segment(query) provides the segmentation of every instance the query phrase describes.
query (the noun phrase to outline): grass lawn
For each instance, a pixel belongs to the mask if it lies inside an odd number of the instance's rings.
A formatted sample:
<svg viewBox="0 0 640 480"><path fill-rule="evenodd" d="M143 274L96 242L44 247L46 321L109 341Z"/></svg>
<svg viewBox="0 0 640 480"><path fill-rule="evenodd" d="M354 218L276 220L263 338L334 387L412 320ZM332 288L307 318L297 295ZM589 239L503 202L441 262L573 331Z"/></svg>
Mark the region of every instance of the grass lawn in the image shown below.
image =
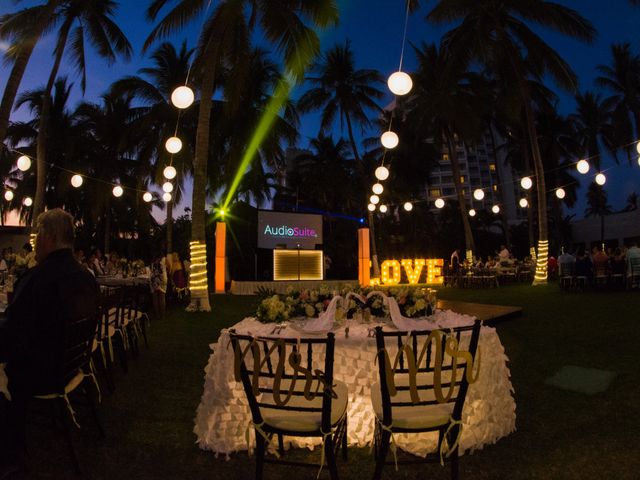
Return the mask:
<svg viewBox="0 0 640 480"><path fill-rule="evenodd" d="M640 294L635 292L568 294L551 285L547 287L511 286L488 290L442 289L439 298L525 307L523 317L498 324L497 329L508 356L517 406L517 431L496 444L461 458L461 479L619 479L640 477L640 431L638 369L640 334ZM242 452L227 460L196 448L193 421L202 391L204 370L210 352L209 345L217 339L220 329L231 325L255 311L256 297L214 296L211 314L189 314L175 309L163 322L154 321L150 333L150 349L131 362L128 374L117 372L115 393L104 398L101 408L107 439L101 441L85 411L79 410L83 429L75 434L76 445L87 477L94 479L210 479L253 478L254 460ZM41 419L33 422L29 432L32 478L73 478L64 446ZM566 365L614 371L617 375L607 392L589 396L545 385L544 380ZM348 463L338 462L341 478L371 478L374 463L368 449L353 449ZM402 466L397 474L391 466L385 469L385 478L402 479L424 478L449 479L449 469L436 465ZM315 470L266 465L266 479L315 478ZM293 455L320 457L317 450L312 453L298 452ZM321 478L329 478L325 469Z"/></svg>

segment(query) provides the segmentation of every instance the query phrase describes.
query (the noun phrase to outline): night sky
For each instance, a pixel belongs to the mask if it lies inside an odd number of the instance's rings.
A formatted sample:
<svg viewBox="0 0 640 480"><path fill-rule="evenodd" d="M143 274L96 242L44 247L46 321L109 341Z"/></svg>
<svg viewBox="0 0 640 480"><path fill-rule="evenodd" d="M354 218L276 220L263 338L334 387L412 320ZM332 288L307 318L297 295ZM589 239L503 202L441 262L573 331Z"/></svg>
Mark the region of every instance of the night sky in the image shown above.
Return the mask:
<svg viewBox="0 0 640 480"><path fill-rule="evenodd" d="M356 58L357 68L376 68L386 77L397 69L400 55L405 2L385 0L339 0L341 18L339 27L322 33L322 48L326 49L349 38ZM598 31L598 37L593 45L585 45L549 32L541 32L546 40L572 65L579 77L581 90L595 89L596 65L610 63L609 46L613 43L630 41L636 54L640 52L640 38L637 33L640 22L640 8L632 8L627 0L592 1L576 0L562 0L563 4L575 9L594 23ZM148 2L141 0L120 0L121 6L116 19L134 47L137 56L130 62L108 66L90 53L88 60L88 84L85 100L96 101L112 82L125 75L133 74L148 61L140 53L142 44L151 28L144 17L144 11ZM605 187L614 210L623 208L628 195L635 190L640 193L640 167L635 161L631 167L625 161L618 166L610 159L605 159L602 163L608 178ZM52 64L53 35L40 42L29 64L21 90L43 86ZM408 41L418 44L422 41L437 42L447 27L433 27L423 19L433 1L426 1L421 11L411 16L408 31ZM302 116L300 145L304 146L318 132L318 115ZM183 32L169 39L177 43L186 38L189 45L193 45L202 21L197 19ZM0 0L0 14L14 11L19 7L41 3L37 1L24 1L17 5L8 0ZM565 114L573 111L572 95L560 94L561 110ZM579 203L574 210L578 218L582 217L585 208L584 187L579 194ZM415 63L411 49L408 44L405 59L405 69L410 71ZM9 69L3 64L0 68L0 88L4 88ZM72 103L81 101L80 82L76 82ZM26 112L18 111L13 114L12 120L26 119ZM73 80L76 73L63 66L61 74L66 74ZM183 212L181 207L176 209L178 215ZM341 134L337 126L334 136ZM7 47L0 42L0 51ZM186 204L191 203L188 191ZM299 88L293 96L301 94ZM364 137L373 132L363 132ZM383 103L391 100L391 94Z"/></svg>

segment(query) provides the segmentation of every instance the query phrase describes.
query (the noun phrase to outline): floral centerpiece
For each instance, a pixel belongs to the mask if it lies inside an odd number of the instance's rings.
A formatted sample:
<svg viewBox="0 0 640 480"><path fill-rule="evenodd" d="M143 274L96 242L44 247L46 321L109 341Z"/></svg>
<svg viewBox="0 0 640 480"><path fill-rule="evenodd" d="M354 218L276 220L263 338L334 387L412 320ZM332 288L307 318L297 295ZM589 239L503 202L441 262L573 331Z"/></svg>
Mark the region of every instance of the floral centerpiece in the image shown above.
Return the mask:
<svg viewBox="0 0 640 480"><path fill-rule="evenodd" d="M138 276L144 272L145 265L143 261L141 260L135 260L130 263L130 267L129 269L131 273L132 276Z"/></svg>
<svg viewBox="0 0 640 480"><path fill-rule="evenodd" d="M120 258L118 264L118 271L121 273L123 277L127 277L129 272L129 263L127 259L125 258Z"/></svg>
<svg viewBox="0 0 640 480"><path fill-rule="evenodd" d="M278 294L275 294L262 300L258 307L256 314L256 318L263 323L279 323L290 318L291 308L292 307L282 300Z"/></svg>

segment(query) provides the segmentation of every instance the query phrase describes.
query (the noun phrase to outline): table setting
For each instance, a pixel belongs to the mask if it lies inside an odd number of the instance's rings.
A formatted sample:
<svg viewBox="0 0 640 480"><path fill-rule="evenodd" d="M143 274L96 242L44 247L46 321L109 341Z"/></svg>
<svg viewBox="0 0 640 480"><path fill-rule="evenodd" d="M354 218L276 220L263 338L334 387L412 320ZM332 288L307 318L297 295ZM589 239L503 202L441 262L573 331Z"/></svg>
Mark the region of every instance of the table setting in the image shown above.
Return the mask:
<svg viewBox="0 0 640 480"><path fill-rule="evenodd" d="M232 327L236 332L256 336L292 338L323 336L330 331L335 335L334 377L347 384L349 391L348 418L348 445L363 447L372 444L374 428L374 415L371 403L371 386L379 380L376 359L375 327L399 331L440 329L445 332L449 329L473 324L475 318L448 310L436 310L436 292L414 287L383 292L370 289L356 292L289 292L283 295L272 295L262 301L254 317L247 317ZM234 380L234 355L229 343L229 329L223 329L217 342L210 345L212 352L205 370L203 395L197 410L194 429L199 447L226 456L248 448L246 434L251 415L241 384ZM479 342L482 358L478 381L470 386L463 414L463 427L460 443L461 452L479 449L515 431L515 402L505 352L495 329L482 325ZM423 457L437 449L437 434L426 433L418 435L396 435L398 448ZM297 448L312 448L320 444L320 439L288 437L284 440ZM307 316L299 315L306 310Z"/></svg>

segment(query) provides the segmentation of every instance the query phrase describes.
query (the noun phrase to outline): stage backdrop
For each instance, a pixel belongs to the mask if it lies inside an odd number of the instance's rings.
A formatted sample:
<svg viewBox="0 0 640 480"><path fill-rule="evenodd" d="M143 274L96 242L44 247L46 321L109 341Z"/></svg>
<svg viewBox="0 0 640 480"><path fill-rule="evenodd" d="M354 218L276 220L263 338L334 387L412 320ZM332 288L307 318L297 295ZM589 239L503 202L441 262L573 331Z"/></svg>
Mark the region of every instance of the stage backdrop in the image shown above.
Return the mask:
<svg viewBox="0 0 640 480"><path fill-rule="evenodd" d="M258 213L258 248L270 249L283 248L293 249L297 248L304 249L315 249L317 245L322 244L322 216L318 215L268 211L260 210Z"/></svg>

